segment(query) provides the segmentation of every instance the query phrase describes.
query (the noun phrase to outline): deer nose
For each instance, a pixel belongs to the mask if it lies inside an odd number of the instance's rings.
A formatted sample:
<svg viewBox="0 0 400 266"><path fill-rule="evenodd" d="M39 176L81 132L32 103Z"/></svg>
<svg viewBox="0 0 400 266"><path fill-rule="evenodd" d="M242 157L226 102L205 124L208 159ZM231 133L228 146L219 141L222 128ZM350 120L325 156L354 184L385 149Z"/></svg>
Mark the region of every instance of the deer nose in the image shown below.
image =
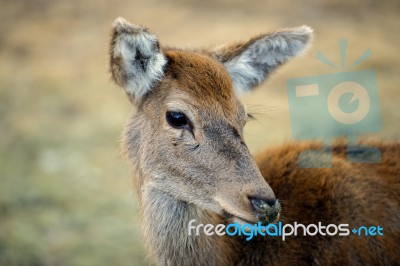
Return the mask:
<svg viewBox="0 0 400 266"><path fill-rule="evenodd" d="M263 208L268 207L272 208L273 207L276 205L277 199L275 198L263 198L249 197L250 202L254 210L258 212L263 211Z"/></svg>
<svg viewBox="0 0 400 266"><path fill-rule="evenodd" d="M272 223L276 222L279 218L279 216L281 208L279 201L275 198L265 198L249 197L249 200L253 209L257 214L257 217L261 222L266 223Z"/></svg>

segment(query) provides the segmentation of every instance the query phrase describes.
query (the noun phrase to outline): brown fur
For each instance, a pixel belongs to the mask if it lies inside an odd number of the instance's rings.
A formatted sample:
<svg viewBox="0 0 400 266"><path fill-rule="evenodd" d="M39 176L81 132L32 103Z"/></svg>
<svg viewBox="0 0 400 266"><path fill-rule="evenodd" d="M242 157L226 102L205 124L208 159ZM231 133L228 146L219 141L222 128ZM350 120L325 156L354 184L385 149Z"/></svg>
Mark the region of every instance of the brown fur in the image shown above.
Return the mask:
<svg viewBox="0 0 400 266"><path fill-rule="evenodd" d="M277 197L282 200L282 222L287 223L299 222L305 224L315 223L319 220L325 224L349 223L351 227L378 225L384 227L384 236L366 237L349 236L345 237L336 236L332 237L294 237L284 242L277 240L263 240L263 250L269 249L269 253L263 261L264 264L277 265L397 265L400 260L400 223L400 143L369 141L361 144L378 147L382 154L382 159L380 164L350 164L346 158L346 145L340 142L333 144L333 168L317 169L302 169L297 167L296 163L300 152L320 147L319 143L291 143L267 150L255 157L263 175L274 191ZM246 255L249 250L245 249L244 255L250 260L258 261L262 258L255 251L252 258ZM325 158L314 158L319 161Z"/></svg>
<svg viewBox="0 0 400 266"><path fill-rule="evenodd" d="M163 70L164 76L153 85L152 89L140 98L135 98L135 93L127 93L136 108L125 129L122 149L134 169L135 185L142 213L143 234L149 257L159 265L379 265L395 265L400 261L400 143L367 142L382 151L382 161L378 164L351 164L346 160L346 145L339 141L333 145L332 168L320 169L303 169L298 167L297 158L302 151L322 148L319 143L291 143L267 150L253 159L243 141L243 130L247 117L245 110L235 95L230 76L222 63L216 60L218 56L209 52L192 52L173 49L161 49L167 63ZM281 220L286 223L300 222L306 225L312 223L334 224L347 223L352 227L378 225L384 228L384 236L368 237L340 236L288 237L284 243L280 238L269 237L257 238L247 242L242 237L189 236L187 230L188 221L195 218L198 223L228 223L235 219L243 219L254 222L258 219L251 207L248 197L271 198L276 196L282 203ZM172 109L186 114L193 126L193 134L187 130L173 128L166 122L165 113ZM122 60L111 59L111 71L118 84L127 84L127 79L120 74L126 70ZM245 50L263 35L230 49L226 48L223 61L230 60ZM328 154L308 158L314 161L323 161L330 158ZM119 19L118 28L134 27ZM113 34L111 58L115 50L117 35Z"/></svg>
<svg viewBox="0 0 400 266"><path fill-rule="evenodd" d="M166 73L166 80L170 79L178 83L179 89L188 95L189 97L199 99L195 103L201 106L208 106L218 104L226 116L235 116L236 107L237 108L233 90L227 89L232 87L231 81L226 71L220 63L214 60L210 60L208 56L193 52L174 50L166 50L165 53L169 63ZM167 83L164 87L170 87L174 85Z"/></svg>

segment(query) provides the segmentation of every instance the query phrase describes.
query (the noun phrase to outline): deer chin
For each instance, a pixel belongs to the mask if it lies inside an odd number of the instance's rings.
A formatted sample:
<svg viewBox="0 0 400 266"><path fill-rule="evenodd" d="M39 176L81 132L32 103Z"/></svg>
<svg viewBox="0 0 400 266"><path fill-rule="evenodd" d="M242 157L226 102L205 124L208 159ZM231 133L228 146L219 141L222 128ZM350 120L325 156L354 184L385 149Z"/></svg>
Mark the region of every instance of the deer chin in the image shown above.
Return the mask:
<svg viewBox="0 0 400 266"><path fill-rule="evenodd" d="M255 215L255 218L250 220L248 219L243 218L240 216L235 216L231 215L228 219L229 222L232 223L237 223L243 226L243 225L248 224L256 224L260 222L264 225L267 224L274 224L278 222L280 217L280 214L278 214L275 219L271 220L267 222L260 218L259 215Z"/></svg>
<svg viewBox="0 0 400 266"><path fill-rule="evenodd" d="M250 220L252 221L236 216L234 216L229 219L229 221L232 223L237 223L241 225L248 224L256 224L258 221L258 219L254 220Z"/></svg>
<svg viewBox="0 0 400 266"><path fill-rule="evenodd" d="M236 223L243 224L254 224L258 222L259 220L256 214L251 210L249 206L244 207L246 208L234 207L232 206L227 204L222 200L217 200L217 201L219 205L222 210L223 215L227 220L228 222L233 223L238 222Z"/></svg>

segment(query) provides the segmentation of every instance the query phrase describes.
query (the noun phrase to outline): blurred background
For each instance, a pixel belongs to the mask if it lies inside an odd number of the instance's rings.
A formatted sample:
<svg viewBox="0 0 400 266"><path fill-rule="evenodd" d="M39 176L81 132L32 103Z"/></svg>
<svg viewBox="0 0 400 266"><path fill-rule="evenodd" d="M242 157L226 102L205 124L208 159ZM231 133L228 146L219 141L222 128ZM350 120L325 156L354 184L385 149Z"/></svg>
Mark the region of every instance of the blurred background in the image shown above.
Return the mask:
<svg viewBox="0 0 400 266"><path fill-rule="evenodd" d="M108 45L111 26L115 17L122 16L131 21L148 26L159 38L162 44L180 47L207 47L248 38L261 32L306 24L314 28L316 34L313 46L307 54L284 66L256 91L242 98L259 120L246 125L246 138L252 152L290 140L291 133L285 82L290 78L328 74L336 71L315 59L316 51L321 51L335 63L340 61L338 39L348 39L347 62L354 62L366 49L371 49L374 54L356 69L376 69L377 75L383 127L377 135L388 140L400 137L400 74L400 34L400 1L372 1L342 0L324 1L308 0L304 1L208 0L199 1L189 0L106 1L0 0L0 266L49 265L147 265L141 240L138 214L128 165L119 154L119 137L124 124L132 109L123 92L112 83L108 71Z"/></svg>

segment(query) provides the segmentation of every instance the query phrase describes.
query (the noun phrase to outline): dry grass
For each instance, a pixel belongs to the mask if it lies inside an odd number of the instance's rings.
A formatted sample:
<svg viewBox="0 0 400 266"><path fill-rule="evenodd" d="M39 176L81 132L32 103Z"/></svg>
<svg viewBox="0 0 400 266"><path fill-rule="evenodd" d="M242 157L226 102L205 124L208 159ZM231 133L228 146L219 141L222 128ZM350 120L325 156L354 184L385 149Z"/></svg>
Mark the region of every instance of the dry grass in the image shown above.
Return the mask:
<svg viewBox="0 0 400 266"><path fill-rule="evenodd" d="M314 59L315 52L321 50L331 58L339 58L337 44L338 38L347 38L349 42L348 60L353 60L369 47L375 55L359 68L373 68L377 71L383 123L383 129L378 136L397 139L400 131L399 53L400 36L398 32L400 25L398 1L377 2L373 1L337 0L324 4L317 1L254 1L237 0L179 1L171 2L151 0L144 3L137 1L84 1L17 0L1 1L0 20L0 184L0 265L145 265L136 207L127 166L119 157L118 140L121 129L131 109L122 92L111 83L107 70L107 49L110 26L114 18L120 16L148 26L158 35L162 43L181 47L208 46L246 38L263 31L305 24L312 26L316 32L314 46L307 55L282 68L268 83L243 100L260 114L258 122L250 123L246 131L250 149L256 151L267 144L281 142L291 137L285 86L285 81L289 78L331 73L330 69Z"/></svg>

